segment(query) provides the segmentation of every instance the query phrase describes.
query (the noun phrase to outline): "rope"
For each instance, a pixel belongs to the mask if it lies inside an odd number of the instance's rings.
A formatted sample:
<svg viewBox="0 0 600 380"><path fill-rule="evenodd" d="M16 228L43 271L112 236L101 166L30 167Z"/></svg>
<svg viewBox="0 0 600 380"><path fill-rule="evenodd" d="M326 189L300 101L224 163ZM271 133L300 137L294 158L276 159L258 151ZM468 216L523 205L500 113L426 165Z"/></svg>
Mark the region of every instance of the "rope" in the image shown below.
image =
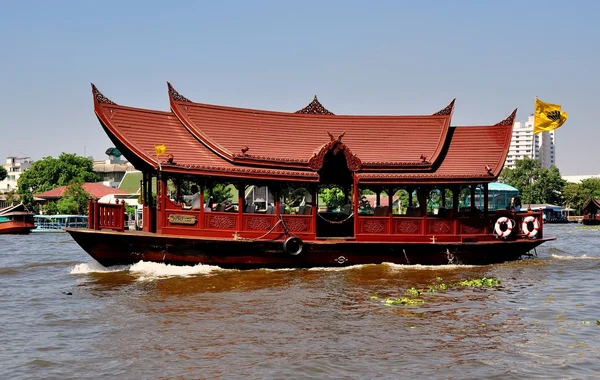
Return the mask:
<svg viewBox="0 0 600 380"><path fill-rule="evenodd" d="M339 221L332 221L325 218L320 214L318 212L317 214L321 219L331 224L342 224L351 218L354 214L353 211L350 215L343 220Z"/></svg>
<svg viewBox="0 0 600 380"><path fill-rule="evenodd" d="M279 219L274 225L271 229L264 234L258 237L254 238L245 238L240 236L236 234L234 234L234 239L237 240L251 241L260 240L268 235L281 223L283 227L286 236L290 235L289 229L287 228L281 215L278 215ZM277 238L273 238L275 239L268 239L271 240L277 240Z"/></svg>

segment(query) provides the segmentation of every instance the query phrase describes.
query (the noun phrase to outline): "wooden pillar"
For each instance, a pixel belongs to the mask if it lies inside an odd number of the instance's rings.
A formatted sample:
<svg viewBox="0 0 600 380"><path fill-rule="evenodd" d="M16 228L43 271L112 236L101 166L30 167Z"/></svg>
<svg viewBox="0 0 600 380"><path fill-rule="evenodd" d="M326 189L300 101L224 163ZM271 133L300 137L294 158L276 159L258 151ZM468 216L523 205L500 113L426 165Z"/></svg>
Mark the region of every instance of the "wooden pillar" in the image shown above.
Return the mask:
<svg viewBox="0 0 600 380"><path fill-rule="evenodd" d="M440 189L441 193L441 206L444 208L446 208L446 189L445 187L441 187Z"/></svg>
<svg viewBox="0 0 600 380"><path fill-rule="evenodd" d="M408 207L412 207L413 205L413 188L407 188L409 200L408 198Z"/></svg>
<svg viewBox="0 0 600 380"><path fill-rule="evenodd" d="M236 184L236 187L238 191L238 231L242 231L244 227L243 212L243 204L245 196L245 186L241 181ZM267 208L268 210L268 191L266 195Z"/></svg>
<svg viewBox="0 0 600 380"><path fill-rule="evenodd" d="M471 191L470 197L471 209L475 209L476 208L475 201L475 188L476 186L472 184L471 186L470 184L470 193Z"/></svg>
<svg viewBox="0 0 600 380"><path fill-rule="evenodd" d="M312 184L310 185L312 197L311 210L311 223L312 225L311 232L316 234L317 221L318 205L318 188L317 184Z"/></svg>
<svg viewBox="0 0 600 380"><path fill-rule="evenodd" d="M280 192L281 194L280 187L276 187L274 195L275 199L275 213L279 220L279 218L281 214L280 209L281 207Z"/></svg>
<svg viewBox="0 0 600 380"><path fill-rule="evenodd" d="M456 218L459 208L459 200L460 190L461 190L460 186L454 186L452 187L453 203L453 213Z"/></svg>
<svg viewBox="0 0 600 380"><path fill-rule="evenodd" d="M483 212L484 210L484 215L487 219L489 208L488 204L489 200L488 189L488 185L486 182L483 186L484 200L484 207Z"/></svg>
<svg viewBox="0 0 600 380"><path fill-rule="evenodd" d="M200 195L200 215L198 225L199 229L204 229L205 227L205 216L204 218L205 212L205 199L204 195L205 187L205 180L203 179L200 184L200 192L199 197Z"/></svg>
<svg viewBox="0 0 600 380"><path fill-rule="evenodd" d="M380 206L380 199L381 189L377 189L376 194L376 207L379 206Z"/></svg>
<svg viewBox="0 0 600 380"><path fill-rule="evenodd" d="M358 210L359 198L359 194L358 179L355 173L353 175L353 198L352 207L354 218L354 237L359 232L358 230L359 222L358 224L359 215Z"/></svg>
<svg viewBox="0 0 600 380"><path fill-rule="evenodd" d="M388 204L389 214L392 215L393 213L393 196L395 192L394 192L392 188L388 188L386 191L386 192L388 195Z"/></svg>

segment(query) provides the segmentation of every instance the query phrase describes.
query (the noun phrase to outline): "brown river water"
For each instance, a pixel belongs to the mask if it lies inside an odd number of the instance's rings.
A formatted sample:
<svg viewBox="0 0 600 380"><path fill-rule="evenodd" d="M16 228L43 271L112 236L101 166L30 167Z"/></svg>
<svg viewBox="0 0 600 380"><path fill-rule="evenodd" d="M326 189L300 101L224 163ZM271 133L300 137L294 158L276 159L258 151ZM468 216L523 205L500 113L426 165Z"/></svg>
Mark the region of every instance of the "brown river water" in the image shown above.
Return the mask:
<svg viewBox="0 0 600 380"><path fill-rule="evenodd" d="M0 379L56 378L65 379L96 378L119 379L172 378L244 379L403 378L515 378L600 378L600 297L600 228L571 225L546 225L545 234L557 236L558 240L541 245L536 256L515 262L488 266L409 266L385 264L350 267L343 269L261 270L237 271L204 266L174 267L151 263L107 269L94 262L67 234L0 235ZM458 281L494 278L501 284L490 287L457 286ZM413 305L396 305L384 300L405 298L422 300ZM438 291L406 294L408 289L428 289L432 287Z"/></svg>

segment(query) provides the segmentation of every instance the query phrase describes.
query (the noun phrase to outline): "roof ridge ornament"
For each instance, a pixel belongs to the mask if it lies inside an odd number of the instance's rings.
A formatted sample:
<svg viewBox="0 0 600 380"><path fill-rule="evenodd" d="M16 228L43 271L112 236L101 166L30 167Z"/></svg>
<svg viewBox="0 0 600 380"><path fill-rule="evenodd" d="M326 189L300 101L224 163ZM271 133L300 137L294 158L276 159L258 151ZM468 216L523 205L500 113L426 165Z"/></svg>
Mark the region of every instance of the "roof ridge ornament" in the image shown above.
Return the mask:
<svg viewBox="0 0 600 380"><path fill-rule="evenodd" d="M515 117L516 119L517 107L507 118L500 122L494 125L495 126L512 126L514 123Z"/></svg>
<svg viewBox="0 0 600 380"><path fill-rule="evenodd" d="M183 96L177 92L171 84L167 81L169 95L173 100L177 101L186 102L190 102L191 104L191 101Z"/></svg>
<svg viewBox="0 0 600 380"><path fill-rule="evenodd" d="M330 138L330 141L322 146L318 154L316 152L309 160L309 167L314 171L318 171L323 167L325 155L330 151L332 151L336 156L339 152L343 153L346 159L349 170L354 172L362 168L362 161L354 154L351 151L341 140L346 132L342 133L336 137L328 131L327 132Z"/></svg>
<svg viewBox="0 0 600 380"><path fill-rule="evenodd" d="M456 98L454 98L445 108L433 114L432 116L444 116L451 115L453 112L453 110Z"/></svg>
<svg viewBox="0 0 600 380"><path fill-rule="evenodd" d="M116 103L112 101L101 93L93 83L91 83L92 88L92 92L96 102L101 103L107 104L116 105Z"/></svg>
<svg viewBox="0 0 600 380"><path fill-rule="evenodd" d="M315 94L313 101L312 101L305 107L295 112L295 113L300 114L309 114L330 115L335 115L324 107L318 100L316 95Z"/></svg>

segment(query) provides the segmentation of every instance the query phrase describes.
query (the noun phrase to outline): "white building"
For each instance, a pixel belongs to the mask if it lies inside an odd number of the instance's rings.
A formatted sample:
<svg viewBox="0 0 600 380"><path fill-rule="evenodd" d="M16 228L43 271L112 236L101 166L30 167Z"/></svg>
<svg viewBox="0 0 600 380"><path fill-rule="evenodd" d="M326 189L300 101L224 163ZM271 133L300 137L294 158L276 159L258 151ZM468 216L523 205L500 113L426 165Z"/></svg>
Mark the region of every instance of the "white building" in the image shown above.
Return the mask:
<svg viewBox="0 0 600 380"><path fill-rule="evenodd" d="M544 132L534 135L533 132L533 115L530 115L527 122L515 122L514 124L510 146L506 161L504 166L513 169L517 160L528 158L534 159L540 161L541 167L546 168L556 164L555 143L555 131Z"/></svg>
<svg viewBox="0 0 600 380"><path fill-rule="evenodd" d="M4 165L3 166L6 170L8 175L7 178L0 182L0 193L10 192L17 189L17 183L18 179L22 173L31 167L32 161L30 157L7 157Z"/></svg>

